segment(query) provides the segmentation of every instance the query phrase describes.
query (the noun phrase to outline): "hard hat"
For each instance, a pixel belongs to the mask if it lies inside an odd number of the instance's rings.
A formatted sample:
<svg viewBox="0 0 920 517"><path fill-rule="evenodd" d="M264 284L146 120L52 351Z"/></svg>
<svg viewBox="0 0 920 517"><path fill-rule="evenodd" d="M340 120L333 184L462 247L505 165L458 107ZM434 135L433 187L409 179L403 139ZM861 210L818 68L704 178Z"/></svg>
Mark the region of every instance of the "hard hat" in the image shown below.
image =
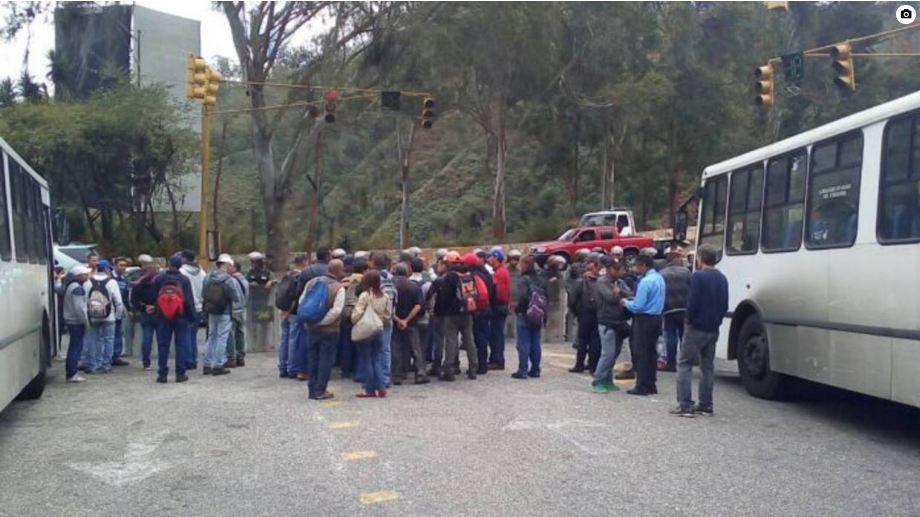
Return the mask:
<svg viewBox="0 0 920 517"><path fill-rule="evenodd" d="M575 252L575 256L578 257L585 256L589 254L590 250L586 248L580 248Z"/></svg>
<svg viewBox="0 0 920 517"><path fill-rule="evenodd" d="M264 260L264 255L261 253L257 251L252 251L248 256L249 260L252 261Z"/></svg>
<svg viewBox="0 0 920 517"><path fill-rule="evenodd" d="M339 259L344 258L347 253L343 248L338 248L334 250L333 249L332 254L331 254L333 258L335 258Z"/></svg>
<svg viewBox="0 0 920 517"><path fill-rule="evenodd" d="M617 257L621 257L624 255L624 251L622 247L618 246L615 246L611 248L611 253L612 255Z"/></svg>
<svg viewBox="0 0 920 517"><path fill-rule="evenodd" d="M651 258L655 258L658 254L658 250L653 247L647 247L641 250L641 254L648 256Z"/></svg>
<svg viewBox="0 0 920 517"><path fill-rule="evenodd" d="M92 272L91 268L83 264L77 264L70 269L70 274L74 276L78 276L88 274Z"/></svg>
<svg viewBox="0 0 920 517"><path fill-rule="evenodd" d="M414 257L412 258L417 258L421 253L422 249L416 246L413 246L408 249L409 253Z"/></svg>
<svg viewBox="0 0 920 517"><path fill-rule="evenodd" d="M441 248L436 251L435 254L436 259L440 260L444 258L448 253L448 249Z"/></svg>
<svg viewBox="0 0 920 517"><path fill-rule="evenodd" d="M369 252L365 251L361 250L363 251L359 251L355 252L354 257L356 259L360 259L367 260L369 256Z"/></svg>
<svg viewBox="0 0 920 517"><path fill-rule="evenodd" d="M520 251L516 249L511 249L508 254L508 258L521 258L522 255Z"/></svg>
<svg viewBox="0 0 920 517"><path fill-rule="evenodd" d="M151 255L146 254L142 254L137 257L137 262L141 265L145 265L150 264L154 262L154 260Z"/></svg>
<svg viewBox="0 0 920 517"><path fill-rule="evenodd" d="M461 257L459 253L455 251L450 251L445 254L443 261L447 263L456 263L461 262Z"/></svg>
<svg viewBox="0 0 920 517"><path fill-rule="evenodd" d="M475 253L470 253L462 256L462 262L468 266L474 266L478 265L478 257Z"/></svg>

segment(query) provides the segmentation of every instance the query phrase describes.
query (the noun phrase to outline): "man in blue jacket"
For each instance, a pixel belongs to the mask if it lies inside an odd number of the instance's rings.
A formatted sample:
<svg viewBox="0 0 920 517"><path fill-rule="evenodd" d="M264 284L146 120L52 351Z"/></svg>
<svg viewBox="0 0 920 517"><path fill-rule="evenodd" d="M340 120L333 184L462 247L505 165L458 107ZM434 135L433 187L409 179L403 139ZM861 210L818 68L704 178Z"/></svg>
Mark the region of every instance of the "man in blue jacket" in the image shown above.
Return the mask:
<svg viewBox="0 0 920 517"><path fill-rule="evenodd" d="M626 393L641 396L657 394L657 357L656 344L662 330L662 313L665 301L665 285L664 280L654 267L653 259L644 253L636 258L636 271L641 275L635 299L621 302L633 315L631 338L634 342L635 357L633 359L637 376L635 387Z"/></svg>
<svg viewBox="0 0 920 517"><path fill-rule="evenodd" d="M184 382L189 379L185 372L189 362L187 355L191 352L190 343L192 326L197 324L198 320L191 283L187 277L180 272L183 262L182 255L177 253L169 258L168 264L169 269L160 275L154 283L157 299L158 376L155 382L162 383L167 383L169 349L171 340L175 339L175 356L176 382ZM175 315L163 314L164 304L168 296L175 300L175 296L168 294L177 288L182 292L182 308Z"/></svg>
<svg viewBox="0 0 920 517"><path fill-rule="evenodd" d="M673 415L691 417L696 414L713 415L714 357L720 329L724 317L728 309L728 282L724 275L714 267L719 254L712 246L704 245L698 249L699 268L691 277L687 308L687 326L678 361L677 397L679 406L671 411ZM692 397L691 381L693 361L699 356L702 377L699 387L699 404L694 408Z"/></svg>

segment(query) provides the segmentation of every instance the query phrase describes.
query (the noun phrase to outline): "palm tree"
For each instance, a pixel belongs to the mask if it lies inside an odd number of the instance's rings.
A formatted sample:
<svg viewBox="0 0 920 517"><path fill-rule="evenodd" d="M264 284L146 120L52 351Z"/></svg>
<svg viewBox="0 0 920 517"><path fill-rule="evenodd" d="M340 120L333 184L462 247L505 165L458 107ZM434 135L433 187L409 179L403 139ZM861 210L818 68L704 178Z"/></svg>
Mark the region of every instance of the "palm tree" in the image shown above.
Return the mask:
<svg viewBox="0 0 920 517"><path fill-rule="evenodd" d="M17 97L16 89L14 83L11 78L7 77L0 81L0 108L12 106L16 103Z"/></svg>
<svg viewBox="0 0 920 517"><path fill-rule="evenodd" d="M54 85L55 97L58 99L66 99L70 97L70 91L68 82L66 61L54 49L48 50L47 57L49 64L48 71L45 78Z"/></svg>
<svg viewBox="0 0 920 517"><path fill-rule="evenodd" d="M19 82L19 94L25 102L33 104L41 102L44 100L43 88L41 84L34 81L30 74L24 70L21 75Z"/></svg>

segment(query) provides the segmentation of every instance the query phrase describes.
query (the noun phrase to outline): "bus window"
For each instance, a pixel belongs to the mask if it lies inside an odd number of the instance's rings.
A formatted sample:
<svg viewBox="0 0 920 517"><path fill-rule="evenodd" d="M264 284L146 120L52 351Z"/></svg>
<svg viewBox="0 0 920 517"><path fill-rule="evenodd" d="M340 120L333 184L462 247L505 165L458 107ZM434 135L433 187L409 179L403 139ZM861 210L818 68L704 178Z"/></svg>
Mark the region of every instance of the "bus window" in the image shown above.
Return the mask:
<svg viewBox="0 0 920 517"><path fill-rule="evenodd" d="M47 250L44 226L45 217L44 214L44 207L41 201L41 188L37 181L32 181L32 197L34 205L33 233L34 251L34 258L37 263L45 264L47 257Z"/></svg>
<svg viewBox="0 0 920 517"><path fill-rule="evenodd" d="M729 255L756 253L760 236L761 214L761 206L763 186L763 172L761 166L732 173L729 206L729 214L726 250Z"/></svg>
<svg viewBox="0 0 920 517"><path fill-rule="evenodd" d="M26 201L27 211L27 223L26 230L28 234L27 238L29 242L29 261L32 263L38 263L38 250L40 246L40 240L37 235L38 223L38 213L35 196L35 189L38 185L31 176L23 172L25 180L23 183L24 188L23 194Z"/></svg>
<svg viewBox="0 0 920 517"><path fill-rule="evenodd" d="M703 196L703 205L701 209L700 240L700 244L708 244L721 252L723 248L724 236L724 223L727 189L727 176L716 177L707 181Z"/></svg>
<svg viewBox="0 0 920 517"><path fill-rule="evenodd" d="M880 184L877 235L881 243L912 243L920 241L920 117L893 120L886 128L884 140L885 146Z"/></svg>
<svg viewBox="0 0 920 517"><path fill-rule="evenodd" d="M6 185L1 168L0 171L0 259L7 261L11 260L12 254L10 239L10 222L8 218L7 206Z"/></svg>
<svg viewBox="0 0 920 517"><path fill-rule="evenodd" d="M772 160L768 163L765 190L766 196L762 230L761 245L764 252L797 251L801 245L804 208L804 189L805 185L807 156L804 149L788 156Z"/></svg>
<svg viewBox="0 0 920 517"><path fill-rule="evenodd" d="M28 256L27 247L24 229L25 225L23 214L24 210L22 194L22 186L23 180L20 166L14 160L9 160L8 165L9 169L10 189L9 197L11 201L13 216L12 222L13 228L13 234L16 251L16 258L18 262L28 262Z"/></svg>
<svg viewBox="0 0 920 517"><path fill-rule="evenodd" d="M808 215L806 225L805 242L808 249L817 249L852 246L856 238L858 218L858 207L861 167L862 133L858 132L837 140L816 145L813 155L814 167L809 177Z"/></svg>

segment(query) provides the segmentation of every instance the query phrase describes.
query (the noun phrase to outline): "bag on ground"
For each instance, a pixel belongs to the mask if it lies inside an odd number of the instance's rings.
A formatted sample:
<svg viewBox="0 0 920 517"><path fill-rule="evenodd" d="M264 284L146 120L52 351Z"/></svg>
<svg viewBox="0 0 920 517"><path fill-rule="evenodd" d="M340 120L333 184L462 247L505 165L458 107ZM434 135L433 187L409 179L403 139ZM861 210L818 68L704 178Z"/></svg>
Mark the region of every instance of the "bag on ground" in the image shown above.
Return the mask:
<svg viewBox="0 0 920 517"><path fill-rule="evenodd" d="M103 320L109 317L111 313L112 307L109 293L104 284L92 278L91 283L91 289L87 301L87 313L90 319L97 320Z"/></svg>
<svg viewBox="0 0 920 517"><path fill-rule="evenodd" d="M303 296L300 300L297 311L297 321L301 324L307 323L314 324L319 323L325 316L328 311L327 305L328 291L328 287L326 283L317 278L306 285Z"/></svg>
<svg viewBox="0 0 920 517"><path fill-rule="evenodd" d="M159 289L156 300L156 305L161 317L168 321L172 321L183 314L185 303L183 290L178 281L172 280L167 280Z"/></svg>

